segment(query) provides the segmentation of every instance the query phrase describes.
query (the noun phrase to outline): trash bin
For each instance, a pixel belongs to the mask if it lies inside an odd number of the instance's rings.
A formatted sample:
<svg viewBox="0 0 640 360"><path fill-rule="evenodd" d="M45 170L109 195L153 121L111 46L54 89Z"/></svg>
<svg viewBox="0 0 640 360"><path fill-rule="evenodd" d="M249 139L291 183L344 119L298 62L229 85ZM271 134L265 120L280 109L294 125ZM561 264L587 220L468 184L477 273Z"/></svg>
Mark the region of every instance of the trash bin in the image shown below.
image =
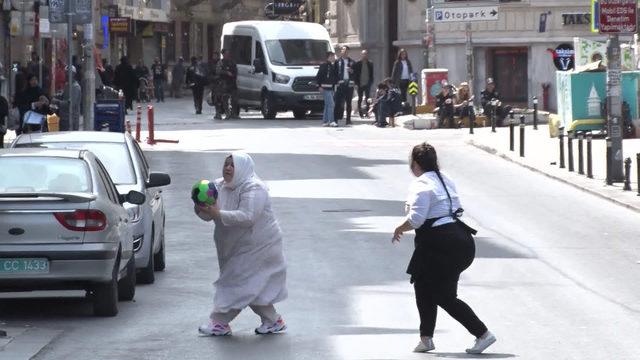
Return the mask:
<svg viewBox="0 0 640 360"><path fill-rule="evenodd" d="M97 100L94 106L94 130L97 131L124 132L125 130L124 124L125 118L125 113L124 100L114 99L105 100Z"/></svg>

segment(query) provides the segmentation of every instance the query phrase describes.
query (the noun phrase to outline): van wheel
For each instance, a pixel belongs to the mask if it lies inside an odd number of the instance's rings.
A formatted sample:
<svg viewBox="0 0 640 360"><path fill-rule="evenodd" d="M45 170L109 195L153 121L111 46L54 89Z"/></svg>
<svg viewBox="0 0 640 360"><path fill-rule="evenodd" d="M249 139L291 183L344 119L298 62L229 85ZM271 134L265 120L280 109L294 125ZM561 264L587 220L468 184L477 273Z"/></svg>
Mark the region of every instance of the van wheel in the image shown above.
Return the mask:
<svg viewBox="0 0 640 360"><path fill-rule="evenodd" d="M129 301L133 300L135 296L136 276L135 255L132 255L127 265L126 272L126 277L122 279L118 282L118 297L120 301Z"/></svg>
<svg viewBox="0 0 640 360"><path fill-rule="evenodd" d="M305 119L307 112L306 110L294 110L293 113L295 119L300 120Z"/></svg>
<svg viewBox="0 0 640 360"><path fill-rule="evenodd" d="M272 98L268 92L267 92L263 94L261 104L261 112L263 116L264 119L270 120L275 119L277 113L274 109L273 106L273 102Z"/></svg>
<svg viewBox="0 0 640 360"><path fill-rule="evenodd" d="M118 315L118 284L117 280L120 260L119 254L112 273L112 278L109 282L96 284L93 288L93 296L94 316L111 317Z"/></svg>

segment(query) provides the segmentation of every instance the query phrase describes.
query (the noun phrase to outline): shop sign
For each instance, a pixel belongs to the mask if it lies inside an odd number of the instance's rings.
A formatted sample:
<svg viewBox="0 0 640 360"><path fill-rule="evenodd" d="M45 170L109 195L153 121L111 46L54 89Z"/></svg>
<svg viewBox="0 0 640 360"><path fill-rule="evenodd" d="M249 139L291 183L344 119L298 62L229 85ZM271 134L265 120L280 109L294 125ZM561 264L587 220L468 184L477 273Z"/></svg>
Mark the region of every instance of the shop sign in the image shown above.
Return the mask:
<svg viewBox="0 0 640 360"><path fill-rule="evenodd" d="M599 0L599 14L600 24L599 29L601 33L635 33L637 28L637 0Z"/></svg>
<svg viewBox="0 0 640 360"><path fill-rule="evenodd" d="M167 23L161 23L155 22L157 23L153 23L153 31L159 33L168 33L169 31L169 24Z"/></svg>
<svg viewBox="0 0 640 360"><path fill-rule="evenodd" d="M306 0L282 0L278 1L272 1L267 3L265 10L267 14L276 16L285 15L291 15L297 12L301 6L306 4Z"/></svg>
<svg viewBox="0 0 640 360"><path fill-rule="evenodd" d="M129 33L131 30L131 19L127 17L118 17L116 18L110 18L109 21L109 30L113 33Z"/></svg>
<svg viewBox="0 0 640 360"><path fill-rule="evenodd" d="M554 64L558 70L563 71L567 71L573 69L575 65L575 52L572 44L564 43L557 46L553 53L553 58Z"/></svg>
<svg viewBox="0 0 640 360"><path fill-rule="evenodd" d="M589 13L565 13L561 14L562 17L563 25L589 25L591 22L591 14Z"/></svg>

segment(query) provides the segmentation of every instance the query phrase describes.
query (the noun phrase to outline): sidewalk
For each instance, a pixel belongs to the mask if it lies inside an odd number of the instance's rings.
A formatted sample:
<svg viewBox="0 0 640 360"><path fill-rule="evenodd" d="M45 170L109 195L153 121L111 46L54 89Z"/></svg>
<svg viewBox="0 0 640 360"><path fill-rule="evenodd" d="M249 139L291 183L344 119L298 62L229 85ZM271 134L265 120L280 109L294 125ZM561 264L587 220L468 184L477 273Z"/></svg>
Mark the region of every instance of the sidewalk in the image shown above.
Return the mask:
<svg viewBox="0 0 640 360"><path fill-rule="evenodd" d="M606 173L606 144L604 139L594 139L592 144L593 150L593 180L578 174L578 143L577 139L573 141L573 148L575 169L573 173L568 171L568 147L567 140L565 136L565 169L559 169L559 138L550 138L548 125L539 125L537 130L533 130L533 126L527 126L525 130L525 158L519 157L519 126L515 126L515 151L509 151L509 127L497 128L497 133L492 133L490 128L477 128L474 135L469 134L469 129L461 129L464 133L465 141L469 144L536 172L540 173L575 187L633 210L640 212L640 198L638 194L636 154L640 152L640 139L625 139L623 143L623 159L632 158L631 173L631 183L632 191L623 191L623 183L616 183L610 186L605 185ZM584 167L585 175L587 170L586 159L586 139L583 144L584 148Z"/></svg>
<svg viewBox="0 0 640 360"><path fill-rule="evenodd" d="M60 330L56 330L37 328L27 326L23 327L13 327L0 324L0 329L7 332L7 337L0 337L0 359L25 360L30 359L38 354L42 349L59 336L63 332Z"/></svg>

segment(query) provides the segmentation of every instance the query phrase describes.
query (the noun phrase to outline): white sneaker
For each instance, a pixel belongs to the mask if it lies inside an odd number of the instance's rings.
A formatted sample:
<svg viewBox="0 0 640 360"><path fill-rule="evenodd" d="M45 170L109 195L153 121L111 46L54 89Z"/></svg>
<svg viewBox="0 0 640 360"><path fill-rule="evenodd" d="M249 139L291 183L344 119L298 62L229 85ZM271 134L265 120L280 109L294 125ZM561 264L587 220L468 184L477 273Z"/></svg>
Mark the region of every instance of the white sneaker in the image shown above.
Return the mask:
<svg viewBox="0 0 640 360"><path fill-rule="evenodd" d="M230 326L211 321L208 323L200 326L198 330L200 334L211 336L227 336L232 334Z"/></svg>
<svg viewBox="0 0 640 360"><path fill-rule="evenodd" d="M332 122L331 124L330 122L330 127L338 127L338 124L336 122Z"/></svg>
<svg viewBox="0 0 640 360"><path fill-rule="evenodd" d="M466 349L466 352L470 354L479 354L481 353L496 341L496 337L490 332L488 331L481 337L476 339L473 347Z"/></svg>
<svg viewBox="0 0 640 360"><path fill-rule="evenodd" d="M428 338L425 340L421 340L416 347L415 346L414 352L418 353L422 353L430 351L435 349L435 346L432 338Z"/></svg>
<svg viewBox="0 0 640 360"><path fill-rule="evenodd" d="M281 317L274 323L268 324L263 323L260 327L259 327L255 329L255 333L260 335L271 334L277 334L286 331L287 327L285 323Z"/></svg>

